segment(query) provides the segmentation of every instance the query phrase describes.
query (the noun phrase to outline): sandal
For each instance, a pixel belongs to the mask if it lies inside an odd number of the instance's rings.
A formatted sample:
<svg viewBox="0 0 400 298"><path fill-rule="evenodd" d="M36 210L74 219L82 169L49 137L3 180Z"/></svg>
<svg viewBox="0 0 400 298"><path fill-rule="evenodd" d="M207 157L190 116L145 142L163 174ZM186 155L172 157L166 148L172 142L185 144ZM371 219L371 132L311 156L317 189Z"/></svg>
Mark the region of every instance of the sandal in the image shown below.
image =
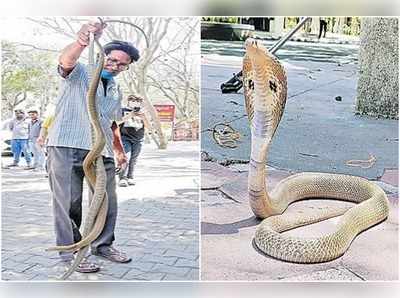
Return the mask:
<svg viewBox="0 0 400 298"><path fill-rule="evenodd" d="M100 268L97 264L88 262L86 261L82 261L79 265L75 270L76 272L83 273L94 273L99 271L100 269Z"/></svg>
<svg viewBox="0 0 400 298"><path fill-rule="evenodd" d="M113 247L110 246L101 250L102 251L99 250L93 253L94 255L102 257L107 259L113 262L120 263L126 263L131 262L132 259L127 256L126 254L120 251L119 251Z"/></svg>
<svg viewBox="0 0 400 298"><path fill-rule="evenodd" d="M99 265L95 264L96 263L91 263L85 260L83 260L78 266L75 270L76 272L83 273L94 273L99 271L100 269ZM71 267L74 261L72 260L68 260L70 261L64 261L66 266L69 268Z"/></svg>

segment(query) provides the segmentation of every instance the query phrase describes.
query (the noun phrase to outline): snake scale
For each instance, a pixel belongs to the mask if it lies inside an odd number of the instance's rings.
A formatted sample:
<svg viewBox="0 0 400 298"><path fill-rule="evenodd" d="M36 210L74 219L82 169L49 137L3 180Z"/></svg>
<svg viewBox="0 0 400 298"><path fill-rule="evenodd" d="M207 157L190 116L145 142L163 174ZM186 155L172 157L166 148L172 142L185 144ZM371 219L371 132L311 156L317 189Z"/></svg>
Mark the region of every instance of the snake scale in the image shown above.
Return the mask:
<svg viewBox="0 0 400 298"><path fill-rule="evenodd" d="M107 177L101 153L105 145L105 136L101 126L96 104L96 95L100 79L101 72L104 64L104 57L103 48L97 40L92 38L91 47L93 50L93 41L99 49L99 56L97 65L92 74L89 76L90 82L87 94L87 108L91 125L92 139L92 148L83 161L83 167L86 179L92 191L92 196L90 200L90 205L88 213L86 217L85 223L82 234L82 238L79 242L69 245L52 247L46 250L77 252L75 258L69 269L65 272L61 279L67 279L76 269L85 257L89 247L90 243L98 237L102 231L105 223L108 206L108 200L106 190L106 185Z"/></svg>
<svg viewBox="0 0 400 298"><path fill-rule="evenodd" d="M298 263L314 263L330 261L344 254L357 234L382 221L387 218L389 210L388 200L385 193L380 187L364 178L346 175L323 173L301 173L290 176L279 182L272 190L268 192L266 182L266 164L269 145L273 138L282 117L287 97L287 80L284 68L278 60L261 44L250 38L245 41L246 53L243 59L243 73L244 93L247 113L251 127L251 152L248 181L248 190L250 206L254 214L258 217L264 219L256 230L254 241L256 246L267 255L286 261ZM324 210L318 214L314 214L307 218L302 215L293 217L285 216L284 212L290 203L308 198L334 199L358 203L346 211L334 211ZM304 238L285 235L284 231L330 218L342 214L335 231L320 237Z"/></svg>

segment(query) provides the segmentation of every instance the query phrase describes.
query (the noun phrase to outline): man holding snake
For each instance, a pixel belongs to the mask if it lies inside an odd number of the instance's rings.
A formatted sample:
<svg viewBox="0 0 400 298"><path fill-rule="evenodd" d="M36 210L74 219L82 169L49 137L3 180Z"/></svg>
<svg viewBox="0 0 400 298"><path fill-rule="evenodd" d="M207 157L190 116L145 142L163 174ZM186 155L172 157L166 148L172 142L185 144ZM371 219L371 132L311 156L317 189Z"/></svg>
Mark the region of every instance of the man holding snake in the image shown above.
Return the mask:
<svg viewBox="0 0 400 298"><path fill-rule="evenodd" d="M89 83L88 70L86 66L77 61L89 43L89 36L92 32L96 38L100 38L104 27L102 23L89 23L83 25L78 33L77 40L65 47L59 58L58 72L62 78L60 92L56 106L55 117L48 139L48 160L49 180L52 194L56 239L56 245L70 245L82 239L79 230L82 219L82 198L84 174L82 163L91 147L91 135L90 122L86 105L86 99ZM114 156L118 167L122 167L127 160L122 144L119 129L116 122L121 120L121 104L122 94L114 79L119 73L128 69L130 64L139 60L139 52L131 43L120 41L112 41L104 46L105 62L101 77L101 82L97 92L100 121L106 137L106 145L102 153L107 176L106 190L109 203L107 216L104 228L101 234L91 245L92 254L104 257L114 262L125 263L131 261L129 257L112 246L117 214L117 205ZM99 271L99 265L85 261L78 266L77 271L86 273ZM68 263L73 260L73 254L61 251L60 256L62 260Z"/></svg>

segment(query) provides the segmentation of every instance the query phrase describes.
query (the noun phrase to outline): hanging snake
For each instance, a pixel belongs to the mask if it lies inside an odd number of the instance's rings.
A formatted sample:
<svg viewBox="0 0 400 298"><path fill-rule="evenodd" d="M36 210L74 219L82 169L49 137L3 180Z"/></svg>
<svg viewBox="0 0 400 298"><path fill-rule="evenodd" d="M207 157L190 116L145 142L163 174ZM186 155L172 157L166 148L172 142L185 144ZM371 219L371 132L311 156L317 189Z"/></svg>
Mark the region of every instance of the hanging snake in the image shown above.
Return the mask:
<svg viewBox="0 0 400 298"><path fill-rule="evenodd" d="M347 175L309 172L296 174L288 177L279 182L272 190L268 192L266 182L266 165L268 149L282 117L287 97L287 80L284 68L275 56L269 53L263 45L253 39L247 39L245 44L246 52L243 61L243 71L244 93L247 113L251 127L251 155L249 168L248 185L249 202L253 213L258 217L264 219L256 230L254 241L255 245L264 253L275 258L296 263L318 263L332 260L344 254L357 234L386 219L389 211L388 200L385 193L380 187L364 178ZM318 213L307 217L303 215L293 216L285 216L284 212L288 205L296 201L310 198L334 199L358 203L347 211L339 210L331 212L325 209ZM288 230L320 221L337 215L342 215L335 231L320 237L304 238L289 236L281 233Z"/></svg>
<svg viewBox="0 0 400 298"><path fill-rule="evenodd" d="M95 39L91 38L91 51L93 51L93 41L99 49L99 53L97 65L92 74L89 75L90 82L87 94L87 108L91 125L92 139L92 148L84 159L83 166L85 176L92 192L92 196L89 203L90 207L86 219L82 234L82 238L79 242L69 245L52 247L46 250L77 252L74 260L70 267L60 279L66 279L74 272L86 255L90 244L99 236L103 229L105 223L108 206L108 200L106 190L106 172L101 153L105 145L105 136L100 123L96 102L96 95L100 79L101 72L104 64L104 56L103 49L99 42Z"/></svg>

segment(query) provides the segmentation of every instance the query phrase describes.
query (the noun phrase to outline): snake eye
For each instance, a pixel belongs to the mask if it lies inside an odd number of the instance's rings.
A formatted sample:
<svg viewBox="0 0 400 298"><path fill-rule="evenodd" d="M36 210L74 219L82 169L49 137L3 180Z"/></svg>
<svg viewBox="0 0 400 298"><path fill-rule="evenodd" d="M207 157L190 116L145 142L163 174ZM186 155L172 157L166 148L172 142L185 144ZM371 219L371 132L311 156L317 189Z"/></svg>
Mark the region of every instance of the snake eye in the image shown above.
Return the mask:
<svg viewBox="0 0 400 298"><path fill-rule="evenodd" d="M270 89L276 93L277 91L277 84L276 86L275 82L269 81L269 85Z"/></svg>

